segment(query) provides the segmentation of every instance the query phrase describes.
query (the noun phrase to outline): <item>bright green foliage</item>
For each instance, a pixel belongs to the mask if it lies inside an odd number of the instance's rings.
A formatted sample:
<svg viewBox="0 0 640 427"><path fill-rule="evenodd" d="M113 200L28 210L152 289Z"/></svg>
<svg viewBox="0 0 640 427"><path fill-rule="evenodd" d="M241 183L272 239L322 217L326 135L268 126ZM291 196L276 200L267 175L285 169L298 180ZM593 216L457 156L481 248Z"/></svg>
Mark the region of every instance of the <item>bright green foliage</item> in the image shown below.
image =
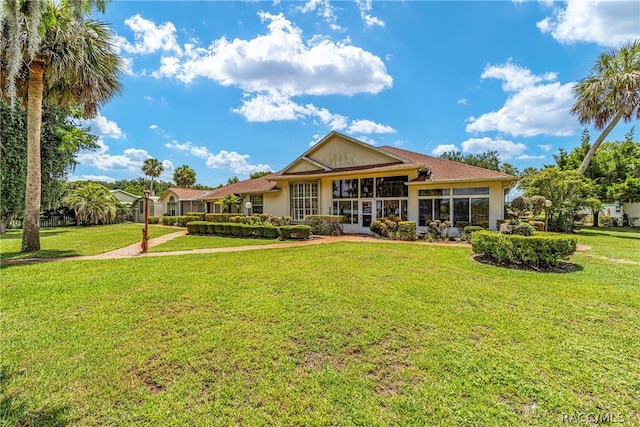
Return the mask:
<svg viewBox="0 0 640 427"><path fill-rule="evenodd" d="M395 236L397 240L409 241L413 241L417 239L417 229L415 221L400 221L398 224L398 230Z"/></svg>
<svg viewBox="0 0 640 427"><path fill-rule="evenodd" d="M280 237L283 240L304 240L310 238L311 232L311 228L307 225L291 225L287 226L283 226L279 227Z"/></svg>
<svg viewBox="0 0 640 427"><path fill-rule="evenodd" d="M153 195L154 193L153 187L154 179L157 178L162 173L164 169L164 165L158 160L154 158L149 158L143 161L142 170L144 174L150 178L150 185L149 189Z"/></svg>
<svg viewBox="0 0 640 427"><path fill-rule="evenodd" d="M586 199L593 196L595 192L593 181L581 176L574 170L561 170L556 167L546 167L539 171L532 171L522 176L518 184L524 191L526 196L541 195L553 203L548 210L549 220L549 231L571 231L575 229L578 211L586 206Z"/></svg>
<svg viewBox="0 0 640 427"><path fill-rule="evenodd" d="M257 171L259 172L251 173L249 177L251 179L255 179L259 178L263 176L269 175L274 172L268 171Z"/></svg>
<svg viewBox="0 0 640 427"><path fill-rule="evenodd" d="M577 241L576 237L552 236L526 236L500 234L489 231L479 231L472 234L471 242L474 253L482 254L499 264L519 264L523 266L538 268L557 267L559 260L567 259L576 251Z"/></svg>
<svg viewBox="0 0 640 427"><path fill-rule="evenodd" d="M187 165L182 165L174 170L173 178L176 185L182 188L189 188L195 184L196 180L196 172L191 168Z"/></svg>
<svg viewBox="0 0 640 427"><path fill-rule="evenodd" d="M339 236L343 234L342 224L344 220L344 217L340 215L306 215L305 220L305 224L311 227L311 233L315 235L320 235Z"/></svg>
<svg viewBox="0 0 640 427"><path fill-rule="evenodd" d="M228 213L232 212L232 210L237 208L240 204L240 200L233 194L227 194L217 202L216 203L220 204L223 212L227 212Z"/></svg>
<svg viewBox="0 0 640 427"><path fill-rule="evenodd" d="M257 238L274 239L278 238L279 234L278 228L270 224L265 223L257 224L229 223L217 223L205 221L190 221L186 225L189 235L212 235L231 236L249 238Z"/></svg>
<svg viewBox="0 0 640 427"><path fill-rule="evenodd" d="M114 219L118 208L120 204L117 198L105 187L99 184L89 183L76 188L63 198L62 204L74 210L79 223L83 225L94 225L103 224Z"/></svg>
<svg viewBox="0 0 640 427"><path fill-rule="evenodd" d="M186 227L187 222L198 221L202 219L201 215L196 215L171 216L164 216L160 217L160 222L162 225L169 226Z"/></svg>

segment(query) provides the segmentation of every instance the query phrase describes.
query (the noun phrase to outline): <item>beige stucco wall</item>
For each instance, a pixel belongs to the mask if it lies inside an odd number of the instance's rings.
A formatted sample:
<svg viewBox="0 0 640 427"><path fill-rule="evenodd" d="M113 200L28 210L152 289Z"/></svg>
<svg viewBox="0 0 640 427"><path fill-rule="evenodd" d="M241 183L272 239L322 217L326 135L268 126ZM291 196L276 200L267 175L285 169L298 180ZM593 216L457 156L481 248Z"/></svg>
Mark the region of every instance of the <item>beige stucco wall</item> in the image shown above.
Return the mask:
<svg viewBox="0 0 640 427"><path fill-rule="evenodd" d="M354 143L346 142L342 139L336 137L335 139L328 141L306 156L318 162L331 168L337 168L370 165L388 163L398 161L394 158L374 150L369 147L364 147Z"/></svg>
<svg viewBox="0 0 640 427"><path fill-rule="evenodd" d="M625 203L623 206L623 211L627 214L629 219L630 225L636 227L640 227L640 203Z"/></svg>

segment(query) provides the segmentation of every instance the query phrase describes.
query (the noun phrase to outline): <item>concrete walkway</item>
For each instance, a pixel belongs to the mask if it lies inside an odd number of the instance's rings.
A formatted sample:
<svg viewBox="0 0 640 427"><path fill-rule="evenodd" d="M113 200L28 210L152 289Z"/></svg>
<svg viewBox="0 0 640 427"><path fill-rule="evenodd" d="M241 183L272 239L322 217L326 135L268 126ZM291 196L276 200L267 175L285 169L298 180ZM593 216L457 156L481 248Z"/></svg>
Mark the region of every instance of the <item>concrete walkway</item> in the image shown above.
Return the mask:
<svg viewBox="0 0 640 427"><path fill-rule="evenodd" d="M7 260L0 260L0 265L18 264L42 262L91 260L118 259L126 258L170 256L182 255L248 251L278 248L283 248L342 242L360 242L390 244L408 244L438 246L470 246L465 243L442 242L406 241L389 240L372 238L365 235L350 234L341 236L315 236L309 240L295 241L289 241L264 245L257 245L198 249L190 250L143 253L140 242L115 250L94 255L56 258L38 258ZM149 249L179 237L187 235L187 229L157 237L149 240ZM591 250L589 246L578 245L577 251Z"/></svg>

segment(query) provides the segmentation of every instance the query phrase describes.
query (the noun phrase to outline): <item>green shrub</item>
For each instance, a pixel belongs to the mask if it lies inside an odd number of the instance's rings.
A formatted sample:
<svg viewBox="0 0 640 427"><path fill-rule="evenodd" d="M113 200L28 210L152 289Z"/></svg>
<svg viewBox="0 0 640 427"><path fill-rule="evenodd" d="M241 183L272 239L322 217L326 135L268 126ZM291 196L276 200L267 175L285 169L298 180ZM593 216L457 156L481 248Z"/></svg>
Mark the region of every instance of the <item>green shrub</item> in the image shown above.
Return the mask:
<svg viewBox="0 0 640 427"><path fill-rule="evenodd" d="M543 221L531 220L533 221L530 221L531 226L534 227L535 231L545 231L545 222Z"/></svg>
<svg viewBox="0 0 640 427"><path fill-rule="evenodd" d="M370 230L375 234L382 237L388 238L393 237L394 233L398 230L398 223L400 222L400 218L393 215L379 220L373 221L370 225Z"/></svg>
<svg viewBox="0 0 640 427"><path fill-rule="evenodd" d="M233 216L237 216L237 214L219 213L218 214L214 213L209 213L205 214L205 220L209 222L219 223L223 223L230 222L229 218Z"/></svg>
<svg viewBox="0 0 640 427"><path fill-rule="evenodd" d="M558 265L559 260L568 258L576 251L577 239L573 237L557 236L528 236L501 234L488 231L479 231L472 234L471 240L473 252L479 254L483 254L498 264L518 264L529 267L540 268L553 267Z"/></svg>
<svg viewBox="0 0 640 427"><path fill-rule="evenodd" d="M259 226L258 226L260 230L260 236L264 238L271 239L275 239L279 237L280 233L279 228L269 224L263 224Z"/></svg>
<svg viewBox="0 0 640 427"><path fill-rule="evenodd" d="M188 234L193 234L202 235L207 234L207 228L210 223L203 221L193 221L186 223L186 225Z"/></svg>
<svg viewBox="0 0 640 427"><path fill-rule="evenodd" d="M171 224L180 227L185 227L188 222L196 221L200 221L200 216L177 216L173 217L166 217L169 218L173 218L175 223Z"/></svg>
<svg viewBox="0 0 640 427"><path fill-rule="evenodd" d="M187 212L185 216L198 217L200 221L205 221L205 213L203 212Z"/></svg>
<svg viewBox="0 0 640 427"><path fill-rule="evenodd" d="M477 231L482 231L483 229L483 227L474 225L468 225L463 228L463 232L466 234L471 234Z"/></svg>
<svg viewBox="0 0 640 427"><path fill-rule="evenodd" d="M417 229L415 221L402 221L398 223L398 230L395 236L397 240L409 241L413 241L417 239Z"/></svg>
<svg viewBox="0 0 640 427"><path fill-rule="evenodd" d="M148 223L151 224L159 224L161 219L161 217L155 216L149 216L148 219Z"/></svg>
<svg viewBox="0 0 640 427"><path fill-rule="evenodd" d="M305 220L305 224L309 226L312 234L317 235L339 236L343 234L342 224L344 220L344 217L340 215L306 215Z"/></svg>
<svg viewBox="0 0 640 427"><path fill-rule="evenodd" d="M290 226L282 226L279 228L280 232L280 238L284 240L301 240L308 239L311 233L309 225L292 225Z"/></svg>
<svg viewBox="0 0 640 427"><path fill-rule="evenodd" d="M283 226L287 226L291 224L292 220L293 219L289 216L284 216L280 217L273 215L269 215L267 222L274 226L278 227Z"/></svg>
<svg viewBox="0 0 640 427"><path fill-rule="evenodd" d="M174 216L163 216L161 219L161 221L162 225L169 226L173 226L175 225L176 217Z"/></svg>
<svg viewBox="0 0 640 427"><path fill-rule="evenodd" d="M535 232L534 227L527 223L515 219L509 221L501 224L498 231L502 234L513 235L529 236L533 236Z"/></svg>

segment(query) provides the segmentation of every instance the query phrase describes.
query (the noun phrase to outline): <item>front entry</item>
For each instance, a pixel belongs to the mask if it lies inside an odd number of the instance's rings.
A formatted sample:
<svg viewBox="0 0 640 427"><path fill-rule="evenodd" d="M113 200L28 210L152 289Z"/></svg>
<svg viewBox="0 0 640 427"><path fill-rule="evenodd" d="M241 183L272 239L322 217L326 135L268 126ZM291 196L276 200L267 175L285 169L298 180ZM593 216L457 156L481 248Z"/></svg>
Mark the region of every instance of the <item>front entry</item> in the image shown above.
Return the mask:
<svg viewBox="0 0 640 427"><path fill-rule="evenodd" d="M360 200L360 211L359 222L360 232L368 234L370 233L370 226L373 221L375 221L375 213L372 200Z"/></svg>

